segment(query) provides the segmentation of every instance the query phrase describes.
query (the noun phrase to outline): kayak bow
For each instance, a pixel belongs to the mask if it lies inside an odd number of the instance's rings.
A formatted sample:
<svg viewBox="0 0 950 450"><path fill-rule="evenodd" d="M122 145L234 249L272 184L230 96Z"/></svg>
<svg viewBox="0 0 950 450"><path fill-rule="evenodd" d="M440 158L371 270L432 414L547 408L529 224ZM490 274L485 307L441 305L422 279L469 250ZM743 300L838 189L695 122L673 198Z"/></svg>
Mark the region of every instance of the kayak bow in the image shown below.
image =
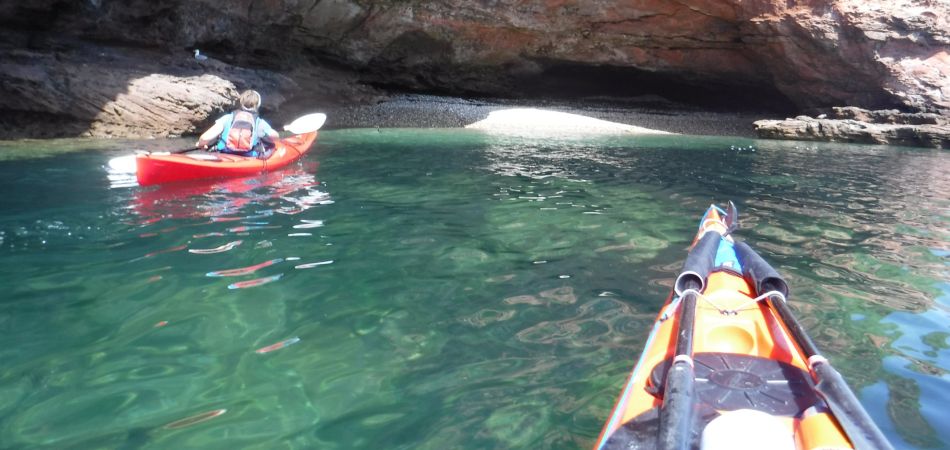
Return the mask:
<svg viewBox="0 0 950 450"><path fill-rule="evenodd" d="M737 226L737 212L731 202L728 213L712 205L704 215L686 263L654 325L644 349L596 443L595 450L622 449L850 449L892 449L840 375L820 353L787 307L788 286L778 273L746 244L734 241L730 234Z"/></svg>

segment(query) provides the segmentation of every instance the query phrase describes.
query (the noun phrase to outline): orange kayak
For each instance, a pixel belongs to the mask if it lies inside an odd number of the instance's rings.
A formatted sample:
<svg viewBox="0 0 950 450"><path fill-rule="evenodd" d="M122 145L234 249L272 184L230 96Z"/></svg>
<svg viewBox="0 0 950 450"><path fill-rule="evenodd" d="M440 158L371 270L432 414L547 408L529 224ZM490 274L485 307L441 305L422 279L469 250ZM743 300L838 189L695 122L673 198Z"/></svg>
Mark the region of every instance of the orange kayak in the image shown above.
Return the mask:
<svg viewBox="0 0 950 450"><path fill-rule="evenodd" d="M748 245L733 239L731 232L738 226L736 208L731 202L727 211L711 205L702 219L696 237L674 289L658 316L643 351L599 437L594 449L783 449L888 449L892 448L836 370L821 355L785 303L789 296L788 284Z"/></svg>
<svg viewBox="0 0 950 450"><path fill-rule="evenodd" d="M219 178L255 175L259 173L280 169L296 161L308 151L317 137L317 131L298 134L279 140L270 156L265 159L213 152L198 151L186 153L149 153L136 155L136 177L139 185L148 185L198 179Z"/></svg>

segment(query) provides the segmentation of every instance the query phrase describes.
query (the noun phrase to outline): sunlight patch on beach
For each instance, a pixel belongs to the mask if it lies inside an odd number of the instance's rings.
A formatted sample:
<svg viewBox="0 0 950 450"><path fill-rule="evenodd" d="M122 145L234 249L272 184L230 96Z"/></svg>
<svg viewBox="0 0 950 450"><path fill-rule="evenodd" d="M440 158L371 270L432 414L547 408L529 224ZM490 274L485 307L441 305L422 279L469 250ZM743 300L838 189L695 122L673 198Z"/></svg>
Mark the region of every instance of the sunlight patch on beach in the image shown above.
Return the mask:
<svg viewBox="0 0 950 450"><path fill-rule="evenodd" d="M535 133L578 134L623 134L627 133L642 134L673 134L667 132L597 119L580 115L562 112L530 108L514 108L494 111L490 113L487 118L465 126L467 128L499 133L531 134Z"/></svg>

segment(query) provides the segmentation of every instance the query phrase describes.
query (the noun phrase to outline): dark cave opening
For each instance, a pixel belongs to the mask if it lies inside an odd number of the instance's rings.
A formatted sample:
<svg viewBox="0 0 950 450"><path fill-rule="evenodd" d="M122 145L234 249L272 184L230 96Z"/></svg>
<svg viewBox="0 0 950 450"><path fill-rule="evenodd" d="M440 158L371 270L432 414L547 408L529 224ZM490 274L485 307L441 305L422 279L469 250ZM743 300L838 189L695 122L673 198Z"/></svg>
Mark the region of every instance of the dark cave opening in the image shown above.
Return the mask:
<svg viewBox="0 0 950 450"><path fill-rule="evenodd" d="M540 64L543 69L529 74L514 72L504 68L467 68L436 66L403 66L396 70L389 68L378 68L362 73L363 81L384 91L470 98L558 101L613 105L619 107L647 107L653 109L692 109L716 112L740 112L794 115L801 111L790 99L773 86L763 81L713 79L694 75L652 72L629 67L548 62Z"/></svg>
<svg viewBox="0 0 950 450"><path fill-rule="evenodd" d="M674 103L714 111L757 111L779 113L793 113L799 110L792 101L770 84L745 80L727 80L685 76L681 74L659 73L628 67L569 64L554 64L546 67L540 75L517 78L514 84L522 96L532 98L559 98L573 100L593 99L619 103L642 103L644 99L659 97Z"/></svg>

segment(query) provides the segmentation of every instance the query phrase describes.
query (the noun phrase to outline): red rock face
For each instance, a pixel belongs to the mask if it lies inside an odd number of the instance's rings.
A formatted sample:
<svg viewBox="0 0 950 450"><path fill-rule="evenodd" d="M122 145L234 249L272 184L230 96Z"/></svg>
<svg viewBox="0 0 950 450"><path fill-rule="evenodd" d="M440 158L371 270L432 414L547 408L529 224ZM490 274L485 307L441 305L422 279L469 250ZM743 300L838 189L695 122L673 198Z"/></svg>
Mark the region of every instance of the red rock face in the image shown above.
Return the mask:
<svg viewBox="0 0 950 450"><path fill-rule="evenodd" d="M0 33L16 37L0 40L0 51L9 57L0 58L0 80L7 86L0 107L65 115L62 97L94 100L101 92L77 92L84 85L95 91L95 83L76 82L76 64L109 64L95 59L80 61L68 56L64 67L54 67L64 50L46 41L49 36L107 46L140 47L181 55L197 47L227 65L266 70L290 77L307 91L317 67L328 64L354 71L362 81L405 89L494 96L543 96L578 95L617 97L657 94L676 100L705 100L732 107L751 104L792 105L798 109L850 105L872 109L893 108L931 112L950 111L950 4L945 0L425 0L171 0L167 1L133 0L125 2L36 0L29 2L4 2L0 7ZM49 82L36 82L24 74L32 64L14 53L26 50L42 63ZM123 79L123 67L109 67L110 78ZM222 90L240 88L245 82L232 79ZM57 99L46 98L53 88Z"/></svg>
<svg viewBox="0 0 950 450"><path fill-rule="evenodd" d="M624 2L589 0L427 2L365 2L339 0L320 2L301 16L301 26L309 37L301 45L316 46L315 36L335 41L335 45L320 45L324 52L387 77L397 72L423 76L418 84L461 89L451 76L474 69L486 74L473 82L501 92L511 88L517 78L543 75L552 65L563 64L618 67L698 86L772 86L801 108L849 104L874 108L899 106L928 111L950 108L950 3L934 0L839 0L835 1L733 0L645 0Z"/></svg>

